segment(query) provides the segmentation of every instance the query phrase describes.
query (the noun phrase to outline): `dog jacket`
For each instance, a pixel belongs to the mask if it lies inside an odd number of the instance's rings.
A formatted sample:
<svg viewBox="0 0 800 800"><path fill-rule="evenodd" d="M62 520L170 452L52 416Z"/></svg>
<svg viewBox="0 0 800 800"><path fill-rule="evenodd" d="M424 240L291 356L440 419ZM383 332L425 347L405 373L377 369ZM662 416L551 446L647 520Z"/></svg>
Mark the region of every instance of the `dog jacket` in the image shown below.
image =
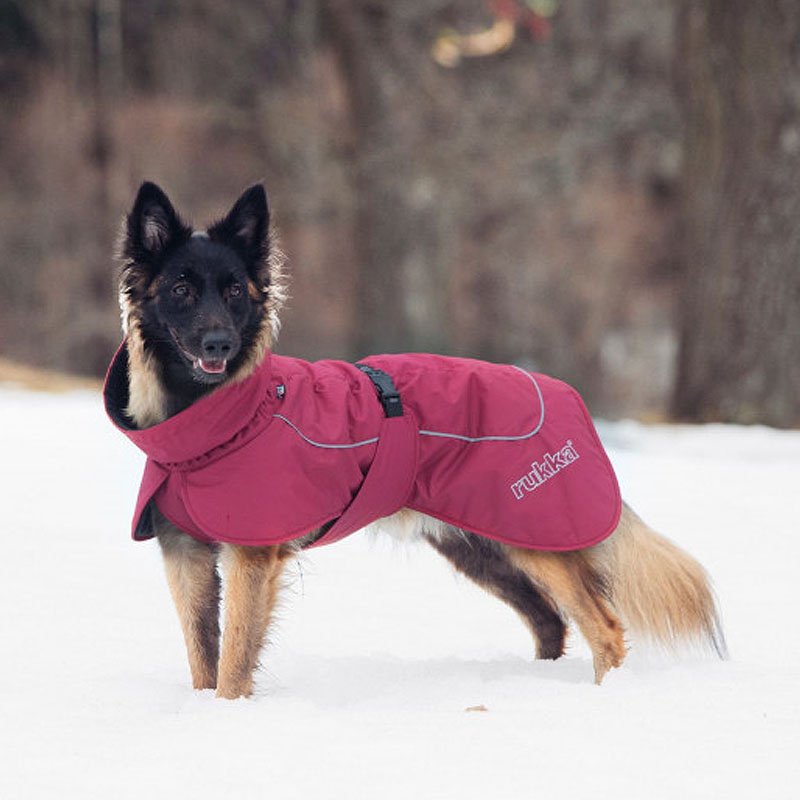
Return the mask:
<svg viewBox="0 0 800 800"><path fill-rule="evenodd" d="M128 402L128 353L123 343L109 368L104 393L106 410L114 424L147 455L132 526L134 540L154 536L148 506L152 502L178 528L203 541L255 545L278 544L324 529L312 546L334 541L406 506L477 534L530 549L569 550L591 546L608 536L618 524L622 503L616 478L579 393L560 381L511 366L425 354L384 355L365 358L361 366L330 360L312 363L270 353L248 379L221 387L160 424L138 430L124 411Z"/></svg>

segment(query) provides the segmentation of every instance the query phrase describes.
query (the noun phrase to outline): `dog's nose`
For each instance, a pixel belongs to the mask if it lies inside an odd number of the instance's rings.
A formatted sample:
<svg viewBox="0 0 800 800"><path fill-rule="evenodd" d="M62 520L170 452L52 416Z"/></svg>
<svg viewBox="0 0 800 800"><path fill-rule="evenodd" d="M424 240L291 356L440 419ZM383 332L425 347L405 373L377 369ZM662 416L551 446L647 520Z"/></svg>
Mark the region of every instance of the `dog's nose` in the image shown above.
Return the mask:
<svg viewBox="0 0 800 800"><path fill-rule="evenodd" d="M219 360L228 358L233 347L233 343L231 334L225 331L209 331L202 337L201 344L203 358L210 360Z"/></svg>

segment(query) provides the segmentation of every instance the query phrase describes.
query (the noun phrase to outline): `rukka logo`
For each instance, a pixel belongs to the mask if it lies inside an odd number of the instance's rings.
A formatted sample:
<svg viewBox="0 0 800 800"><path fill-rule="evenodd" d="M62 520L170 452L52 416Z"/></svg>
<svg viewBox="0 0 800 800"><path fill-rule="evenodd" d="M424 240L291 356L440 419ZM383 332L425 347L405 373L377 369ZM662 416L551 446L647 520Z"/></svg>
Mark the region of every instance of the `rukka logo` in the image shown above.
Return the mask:
<svg viewBox="0 0 800 800"><path fill-rule="evenodd" d="M531 471L509 486L516 500L522 500L526 493L532 492L539 486L555 476L560 471L576 461L580 457L573 445L572 440L568 440L564 447L554 453L546 453L541 462L532 462Z"/></svg>

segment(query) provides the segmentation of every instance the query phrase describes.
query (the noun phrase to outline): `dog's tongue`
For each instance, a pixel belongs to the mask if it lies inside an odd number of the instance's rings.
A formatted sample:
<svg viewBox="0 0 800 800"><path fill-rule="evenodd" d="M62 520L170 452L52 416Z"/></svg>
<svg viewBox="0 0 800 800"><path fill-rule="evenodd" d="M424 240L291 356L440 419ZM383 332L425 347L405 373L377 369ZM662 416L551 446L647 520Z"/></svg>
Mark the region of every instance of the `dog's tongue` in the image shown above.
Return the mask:
<svg viewBox="0 0 800 800"><path fill-rule="evenodd" d="M200 368L206 373L211 374L219 374L225 372L227 363L226 359L210 360L199 359Z"/></svg>

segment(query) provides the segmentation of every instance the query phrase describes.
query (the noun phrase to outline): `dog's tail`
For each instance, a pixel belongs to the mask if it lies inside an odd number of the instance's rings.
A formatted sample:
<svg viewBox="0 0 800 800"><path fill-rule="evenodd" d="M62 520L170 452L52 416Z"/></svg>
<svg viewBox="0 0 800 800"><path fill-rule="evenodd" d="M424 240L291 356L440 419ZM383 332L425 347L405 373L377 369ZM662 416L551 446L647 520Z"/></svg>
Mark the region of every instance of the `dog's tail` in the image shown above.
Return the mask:
<svg viewBox="0 0 800 800"><path fill-rule="evenodd" d="M612 604L629 632L668 647L674 647L683 643L709 645L721 657L727 657L727 652L718 609L708 575L698 562L671 542L653 531L628 506L624 506L620 521L615 533L599 545L585 551L593 567L606 583Z"/></svg>

